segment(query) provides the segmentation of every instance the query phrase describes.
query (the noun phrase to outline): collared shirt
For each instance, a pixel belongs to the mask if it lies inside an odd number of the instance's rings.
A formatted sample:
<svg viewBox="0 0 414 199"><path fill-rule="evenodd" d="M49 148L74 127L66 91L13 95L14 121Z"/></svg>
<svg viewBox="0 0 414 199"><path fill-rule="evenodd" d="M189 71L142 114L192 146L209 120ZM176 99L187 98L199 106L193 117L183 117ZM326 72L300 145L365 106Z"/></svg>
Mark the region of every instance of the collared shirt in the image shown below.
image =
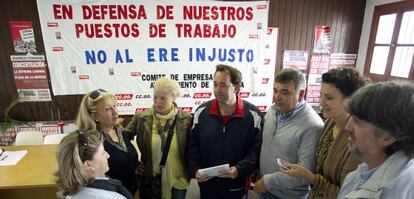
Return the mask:
<svg viewBox="0 0 414 199"><path fill-rule="evenodd" d="M276 113L276 127L278 128L283 124L290 120L292 118L305 107L305 101L302 100L296 107L286 114L284 114L278 111Z"/></svg>
<svg viewBox="0 0 414 199"><path fill-rule="evenodd" d="M359 187L360 186L366 182L373 174L376 170L378 168L373 168L375 169L367 170L361 170L360 174L359 172L360 178L360 179L358 183L356 184L355 188Z"/></svg>

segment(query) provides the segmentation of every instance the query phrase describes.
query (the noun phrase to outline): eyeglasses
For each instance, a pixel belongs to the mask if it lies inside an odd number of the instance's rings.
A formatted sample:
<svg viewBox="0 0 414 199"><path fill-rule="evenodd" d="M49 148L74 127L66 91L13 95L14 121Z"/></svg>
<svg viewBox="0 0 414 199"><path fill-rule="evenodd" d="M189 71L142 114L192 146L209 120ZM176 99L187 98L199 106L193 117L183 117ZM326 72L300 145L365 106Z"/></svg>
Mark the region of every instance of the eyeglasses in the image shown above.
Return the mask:
<svg viewBox="0 0 414 199"><path fill-rule="evenodd" d="M102 94L100 93L107 92L106 90L102 89L98 89L96 90L95 90L91 92L87 101L89 111L91 112L92 111L91 109L93 106L94 101Z"/></svg>
<svg viewBox="0 0 414 199"><path fill-rule="evenodd" d="M102 92L107 92L106 90L102 89L99 89L92 91L89 96L92 100L94 100L98 98Z"/></svg>

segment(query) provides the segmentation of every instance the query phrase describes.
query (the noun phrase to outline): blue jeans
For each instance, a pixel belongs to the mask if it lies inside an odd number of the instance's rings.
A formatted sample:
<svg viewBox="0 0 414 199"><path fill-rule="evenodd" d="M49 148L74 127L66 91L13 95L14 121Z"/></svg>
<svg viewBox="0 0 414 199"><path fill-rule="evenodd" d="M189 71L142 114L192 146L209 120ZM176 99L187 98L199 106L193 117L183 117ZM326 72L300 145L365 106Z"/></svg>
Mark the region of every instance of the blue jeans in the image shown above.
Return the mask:
<svg viewBox="0 0 414 199"><path fill-rule="evenodd" d="M187 190L185 189L178 189L172 188L171 191L171 199L185 199L186 193Z"/></svg>
<svg viewBox="0 0 414 199"><path fill-rule="evenodd" d="M275 195L274 195L269 192L265 192L261 194L260 195L260 199L284 199L279 197Z"/></svg>

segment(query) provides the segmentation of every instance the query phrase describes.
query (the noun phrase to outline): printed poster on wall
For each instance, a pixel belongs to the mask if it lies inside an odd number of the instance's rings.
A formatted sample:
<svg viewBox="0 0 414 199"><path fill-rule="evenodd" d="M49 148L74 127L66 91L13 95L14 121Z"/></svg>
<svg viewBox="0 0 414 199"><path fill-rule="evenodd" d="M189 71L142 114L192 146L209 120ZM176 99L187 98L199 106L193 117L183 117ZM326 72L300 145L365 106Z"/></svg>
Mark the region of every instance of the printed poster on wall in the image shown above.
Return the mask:
<svg viewBox="0 0 414 199"><path fill-rule="evenodd" d="M12 55L10 56L12 64L15 83L17 90L19 101L23 102L28 101L51 101L51 98L47 75L45 59L44 55L33 55L29 53L26 55Z"/></svg>
<svg viewBox="0 0 414 199"><path fill-rule="evenodd" d="M30 21L10 21L10 29L15 51L17 53L26 53L31 52L29 53L37 52L36 47L35 39L33 29L32 22Z"/></svg>
<svg viewBox="0 0 414 199"><path fill-rule="evenodd" d="M330 26L323 26L319 25L321 26L316 26L315 31L314 42L313 53L317 53L328 54L331 52L332 43L331 36L331 30Z"/></svg>
<svg viewBox="0 0 414 199"><path fill-rule="evenodd" d="M264 39L267 35L267 25L269 1L239 2L205 1L184 0L180 1L159 1L129 0L125 1L95 0L82 1L72 0L65 0L57 2L49 0L38 0L37 3L51 79L51 83L54 95L68 95L81 94L100 88L104 89L116 94L118 100L117 104L120 114L125 115L144 110L152 105L152 92L154 81L164 76L178 81L183 96L176 101L182 109L192 111L202 103L213 98L213 73L217 64L227 64L238 68L243 74L242 91L253 93L259 91L255 98L251 95L245 99L256 102L258 106L270 104L272 92L269 88L262 96L262 86L255 78L260 77L256 70L263 66L263 48ZM268 74L270 80L274 74Z"/></svg>
<svg viewBox="0 0 414 199"><path fill-rule="evenodd" d="M340 53L330 54L330 64L329 69L333 68L342 67L355 68L356 61L357 55L355 54L348 54Z"/></svg>
<svg viewBox="0 0 414 199"><path fill-rule="evenodd" d="M306 98L307 103L308 103L318 112L320 112L319 99L320 101L320 86L322 81L321 77L323 73L327 72L329 69L329 54L313 54L310 61L310 66L308 80L308 84Z"/></svg>
<svg viewBox="0 0 414 199"><path fill-rule="evenodd" d="M302 72L306 72L307 68L308 56L308 51L289 50L285 50L284 52L283 59L283 68L289 68L302 71Z"/></svg>

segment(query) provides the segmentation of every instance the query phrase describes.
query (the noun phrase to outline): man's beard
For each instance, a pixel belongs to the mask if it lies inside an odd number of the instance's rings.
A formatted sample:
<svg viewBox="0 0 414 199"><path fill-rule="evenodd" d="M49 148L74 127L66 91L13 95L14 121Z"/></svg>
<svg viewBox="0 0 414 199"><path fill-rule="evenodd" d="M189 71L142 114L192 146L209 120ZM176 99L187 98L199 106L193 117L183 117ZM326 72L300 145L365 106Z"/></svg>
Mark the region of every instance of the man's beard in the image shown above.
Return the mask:
<svg viewBox="0 0 414 199"><path fill-rule="evenodd" d="M349 151L350 151L356 155L357 156L361 158L363 155L363 154L356 146L349 142L348 143L348 147Z"/></svg>

